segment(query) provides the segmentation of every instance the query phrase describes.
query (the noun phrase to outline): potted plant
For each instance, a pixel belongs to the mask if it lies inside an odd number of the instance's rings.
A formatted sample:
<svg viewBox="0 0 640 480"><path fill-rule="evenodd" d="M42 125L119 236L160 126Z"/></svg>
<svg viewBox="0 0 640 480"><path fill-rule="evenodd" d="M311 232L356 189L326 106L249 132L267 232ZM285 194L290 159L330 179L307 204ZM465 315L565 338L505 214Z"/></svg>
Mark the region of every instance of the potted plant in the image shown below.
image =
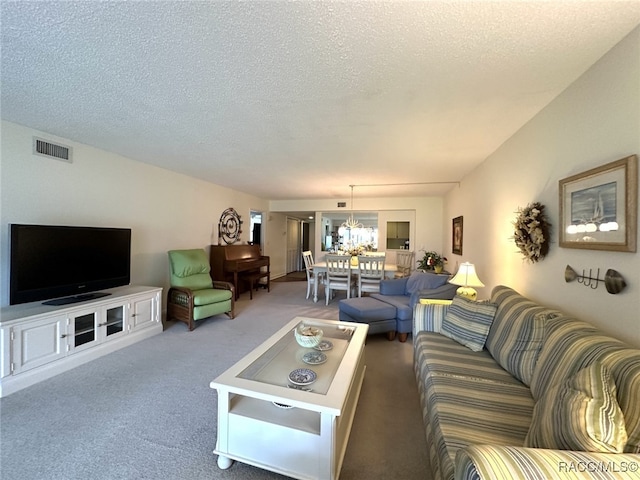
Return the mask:
<svg viewBox="0 0 640 480"><path fill-rule="evenodd" d="M362 254L369 249L365 245L359 244L355 244L353 245L349 245L344 247L344 251L346 255L351 255L351 266L358 266L358 258L357 260L358 255L362 255Z"/></svg>
<svg viewBox="0 0 640 480"><path fill-rule="evenodd" d="M440 273L444 270L444 265L447 261L447 258L441 255L434 251L425 251L423 258L418 261L417 264L419 270L428 271L433 271L436 273Z"/></svg>

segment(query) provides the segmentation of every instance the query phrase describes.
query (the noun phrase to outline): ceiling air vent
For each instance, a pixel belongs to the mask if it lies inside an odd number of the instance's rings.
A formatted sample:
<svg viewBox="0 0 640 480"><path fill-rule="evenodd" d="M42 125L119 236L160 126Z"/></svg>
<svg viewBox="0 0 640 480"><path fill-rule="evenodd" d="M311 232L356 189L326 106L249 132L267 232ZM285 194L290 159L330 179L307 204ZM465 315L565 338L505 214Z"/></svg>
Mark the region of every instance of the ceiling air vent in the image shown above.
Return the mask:
<svg viewBox="0 0 640 480"><path fill-rule="evenodd" d="M37 137L33 137L33 152L34 154L56 159L72 163L72 151L71 147L53 143Z"/></svg>

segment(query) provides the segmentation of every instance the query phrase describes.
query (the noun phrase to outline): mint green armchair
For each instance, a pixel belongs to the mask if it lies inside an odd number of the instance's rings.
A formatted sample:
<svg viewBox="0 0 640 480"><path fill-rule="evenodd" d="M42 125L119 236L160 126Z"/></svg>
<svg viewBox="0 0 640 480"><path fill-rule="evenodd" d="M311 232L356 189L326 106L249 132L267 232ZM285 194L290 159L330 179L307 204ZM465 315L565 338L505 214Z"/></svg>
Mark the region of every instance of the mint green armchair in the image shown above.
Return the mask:
<svg viewBox="0 0 640 480"><path fill-rule="evenodd" d="M203 249L192 249L190 250L173 250L168 252L170 268L170 282L171 286L168 292L167 307L167 320L181 321L187 324L190 332L194 329L196 321L224 313L233 319L234 315L235 302L234 287L230 282L212 281L208 257Z"/></svg>

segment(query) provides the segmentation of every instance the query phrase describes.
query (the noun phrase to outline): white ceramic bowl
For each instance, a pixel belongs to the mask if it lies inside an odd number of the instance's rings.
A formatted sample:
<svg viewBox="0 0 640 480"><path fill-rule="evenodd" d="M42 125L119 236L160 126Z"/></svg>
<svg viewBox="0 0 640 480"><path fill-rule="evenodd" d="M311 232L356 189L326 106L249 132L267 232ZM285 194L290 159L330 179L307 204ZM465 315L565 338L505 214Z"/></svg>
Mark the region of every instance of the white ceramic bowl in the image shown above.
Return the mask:
<svg viewBox="0 0 640 480"><path fill-rule="evenodd" d="M323 331L317 327L307 326L303 324L299 324L294 331L295 337L299 345L303 347L310 348L316 347L321 341L323 337Z"/></svg>

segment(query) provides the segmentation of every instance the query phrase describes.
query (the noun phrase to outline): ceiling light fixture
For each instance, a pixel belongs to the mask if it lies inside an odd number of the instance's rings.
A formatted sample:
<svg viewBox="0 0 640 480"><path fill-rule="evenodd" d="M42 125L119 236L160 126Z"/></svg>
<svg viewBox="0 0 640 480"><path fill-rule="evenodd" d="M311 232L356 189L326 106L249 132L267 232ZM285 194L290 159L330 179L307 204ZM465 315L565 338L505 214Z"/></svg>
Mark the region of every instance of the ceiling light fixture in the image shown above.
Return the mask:
<svg viewBox="0 0 640 480"><path fill-rule="evenodd" d="M353 189L355 185L350 185L351 191L351 211L350 215L345 222L341 224L341 227L344 228L348 229L363 228L363 224L359 222L354 218L353 211Z"/></svg>

